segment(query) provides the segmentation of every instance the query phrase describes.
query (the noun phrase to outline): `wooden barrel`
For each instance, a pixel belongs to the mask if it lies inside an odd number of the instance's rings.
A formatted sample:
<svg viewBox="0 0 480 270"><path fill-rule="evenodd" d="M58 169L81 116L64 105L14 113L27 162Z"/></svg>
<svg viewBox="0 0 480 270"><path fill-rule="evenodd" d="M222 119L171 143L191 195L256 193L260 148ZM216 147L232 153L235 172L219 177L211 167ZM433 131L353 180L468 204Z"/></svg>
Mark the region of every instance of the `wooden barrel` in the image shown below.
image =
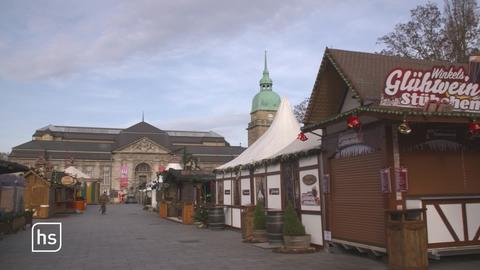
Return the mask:
<svg viewBox="0 0 480 270"><path fill-rule="evenodd" d="M267 218L266 223L267 235L269 243L275 244L278 243L282 243L283 241L283 211L279 210L269 210L271 211L267 211Z"/></svg>
<svg viewBox="0 0 480 270"><path fill-rule="evenodd" d="M216 230L220 230L225 228L225 219L223 207L213 207L208 209L208 228Z"/></svg>

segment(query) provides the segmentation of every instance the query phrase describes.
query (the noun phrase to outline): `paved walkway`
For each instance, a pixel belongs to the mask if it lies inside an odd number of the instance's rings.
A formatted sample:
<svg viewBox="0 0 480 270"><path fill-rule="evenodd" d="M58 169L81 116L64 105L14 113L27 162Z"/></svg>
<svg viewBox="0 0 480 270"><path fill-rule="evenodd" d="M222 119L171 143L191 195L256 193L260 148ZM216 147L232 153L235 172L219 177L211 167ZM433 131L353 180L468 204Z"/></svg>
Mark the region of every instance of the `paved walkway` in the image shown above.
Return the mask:
<svg viewBox="0 0 480 270"><path fill-rule="evenodd" d="M63 225L63 249L58 253L30 253L30 230L12 235L7 235L0 242L0 268L9 270L20 269L83 269L87 270L102 269L245 269L351 269L359 270L366 269L388 269L384 261L354 254L318 252L312 254L292 255L278 254L243 243L239 231L213 231L184 225L161 219L153 213L141 210L140 205L109 205L106 216L99 215L97 206L90 206L86 213L79 215L71 215L54 218L48 221L61 221ZM430 269L480 269L480 256L470 256L444 260L440 262L432 262Z"/></svg>

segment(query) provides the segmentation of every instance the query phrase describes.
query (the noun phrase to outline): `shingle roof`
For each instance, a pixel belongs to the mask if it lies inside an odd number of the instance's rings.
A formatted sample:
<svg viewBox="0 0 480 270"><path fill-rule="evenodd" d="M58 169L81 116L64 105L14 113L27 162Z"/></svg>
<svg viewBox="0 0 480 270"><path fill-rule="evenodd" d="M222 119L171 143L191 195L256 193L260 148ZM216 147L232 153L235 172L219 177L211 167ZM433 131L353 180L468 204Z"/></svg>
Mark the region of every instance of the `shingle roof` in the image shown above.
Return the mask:
<svg viewBox="0 0 480 270"><path fill-rule="evenodd" d="M337 94L341 98L336 98L333 102L343 101L345 88L357 93L361 100L371 102L378 105L382 91L384 87L386 77L394 68L425 69L430 69L436 66L449 66L453 65L467 69L469 65L462 63L453 63L441 61L430 61L407 58L403 57L361 52L350 51L326 48L324 55L312 92L307 110L305 116L305 122L309 123L324 119L338 113L338 111L330 115L322 115L320 119L312 119L312 113L313 107L318 107L323 105L322 100L326 99L325 93L321 94L320 91L331 91L328 96L337 95L334 92L343 92ZM334 69L346 86L342 89L332 89L332 85L338 86L338 84L332 84L326 87L319 81L333 80L331 74L326 75L329 69Z"/></svg>
<svg viewBox="0 0 480 270"><path fill-rule="evenodd" d="M334 49L327 49L326 52L337 65L348 81L350 81L354 89L359 93L361 98L365 99L368 98L379 99L385 84L385 80L388 73L394 69L401 67L413 69L429 69L436 66L449 66L451 65L462 66L466 69L469 68L467 64L454 63L442 61L429 61L396 56L390 56L379 54L360 52L349 51Z"/></svg>
<svg viewBox="0 0 480 270"><path fill-rule="evenodd" d="M168 149L175 150L186 148L187 152L202 158L200 159L205 162L225 162L240 154L246 148L240 147L230 147L222 136L212 131L205 132L201 131L165 131L145 122L140 122L128 128L123 129L84 127L54 126L50 125L37 130L35 135L41 135L49 133L63 138L65 141L32 140L32 141L13 147L10 156L14 158L38 158L46 153L50 159L63 159L72 158L77 159L110 160L112 155L112 151L118 150L145 137L162 146ZM200 144L204 142L216 142L225 143L226 146L189 146L172 145L172 143L182 144ZM99 141L113 141L111 143L97 142ZM70 140L82 140L80 141L68 141Z"/></svg>

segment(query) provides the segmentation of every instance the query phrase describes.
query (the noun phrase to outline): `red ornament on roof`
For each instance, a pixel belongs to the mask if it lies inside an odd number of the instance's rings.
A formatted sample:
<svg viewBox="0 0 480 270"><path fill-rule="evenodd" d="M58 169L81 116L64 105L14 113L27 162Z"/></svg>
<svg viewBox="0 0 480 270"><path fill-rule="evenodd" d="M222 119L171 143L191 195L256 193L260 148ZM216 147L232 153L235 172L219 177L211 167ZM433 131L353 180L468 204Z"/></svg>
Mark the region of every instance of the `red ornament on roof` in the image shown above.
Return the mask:
<svg viewBox="0 0 480 270"><path fill-rule="evenodd" d="M480 123L478 122L473 122L469 124L468 129L468 130L471 135L476 135L480 134Z"/></svg>
<svg viewBox="0 0 480 270"><path fill-rule="evenodd" d="M297 137L297 139L301 141L305 141L309 139L308 138L303 132L300 132Z"/></svg>
<svg viewBox="0 0 480 270"><path fill-rule="evenodd" d="M361 127L361 123L358 116L354 115L350 115L347 120L347 124L348 128L360 129L359 128Z"/></svg>

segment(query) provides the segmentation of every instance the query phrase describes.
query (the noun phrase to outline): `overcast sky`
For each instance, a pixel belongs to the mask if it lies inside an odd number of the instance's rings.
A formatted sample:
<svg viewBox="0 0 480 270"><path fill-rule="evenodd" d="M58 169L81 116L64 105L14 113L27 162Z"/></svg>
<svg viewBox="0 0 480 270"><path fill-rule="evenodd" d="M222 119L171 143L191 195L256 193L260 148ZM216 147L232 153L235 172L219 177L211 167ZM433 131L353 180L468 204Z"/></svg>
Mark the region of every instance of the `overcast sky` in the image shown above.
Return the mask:
<svg viewBox="0 0 480 270"><path fill-rule="evenodd" d="M268 0L242 1L187 0L163 1L159 0L111 1L39 1L1 0L0 6L0 152L10 152L12 147L30 140L35 130L49 124L125 128L140 121L143 110L146 121L162 129L197 130L212 130L224 135L232 145L246 145L251 99L259 90L258 82L261 77L264 49L268 50L268 63L274 91L288 98L293 105L310 95L325 47L370 52L380 51L381 45L376 44L378 37L392 30L395 24L409 20L409 10L426 1L368 0L295 0L290 1Z"/></svg>

